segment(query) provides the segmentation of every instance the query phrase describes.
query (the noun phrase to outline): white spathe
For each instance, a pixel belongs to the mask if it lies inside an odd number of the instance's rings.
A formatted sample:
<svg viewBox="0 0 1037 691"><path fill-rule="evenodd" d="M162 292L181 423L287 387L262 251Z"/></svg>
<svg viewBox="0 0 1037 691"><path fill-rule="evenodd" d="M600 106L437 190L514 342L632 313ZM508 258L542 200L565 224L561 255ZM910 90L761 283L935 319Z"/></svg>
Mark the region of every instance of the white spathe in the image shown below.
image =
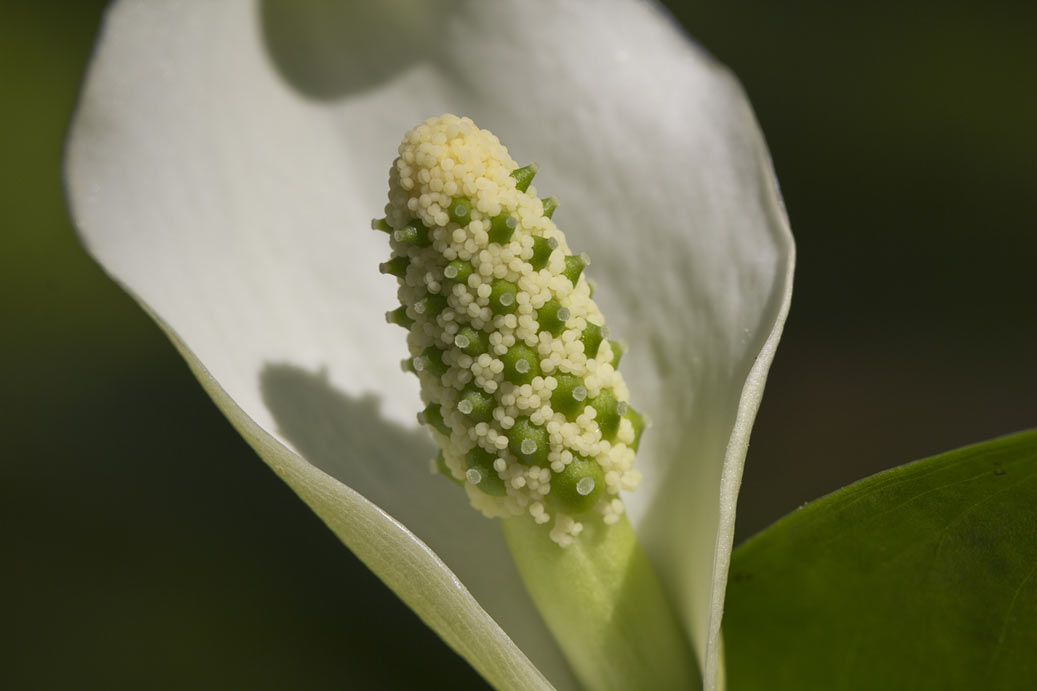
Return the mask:
<svg viewBox="0 0 1037 691"><path fill-rule="evenodd" d="M427 472L431 443L417 425L418 385L398 364L406 355L403 330L384 323L383 313L395 306L395 280L376 269L389 255L385 236L368 228L384 206L387 172L403 132L429 116L452 111L496 133L517 160L539 162L538 188L563 200L555 218L576 250L590 253L597 299L614 335L630 344L622 366L636 407L655 420L638 455L644 486L627 500L631 518L693 642L708 690L721 687L720 622L734 526L735 503L750 430L790 300L794 248L763 140L746 99L734 79L651 5L626 1L390 2L347 8L319 1L122 0L108 14L70 135L66 169L73 218L92 254L164 327L223 411L259 453L365 562L486 679L501 689L575 688L575 681L521 586L496 524L478 517L452 484Z"/></svg>

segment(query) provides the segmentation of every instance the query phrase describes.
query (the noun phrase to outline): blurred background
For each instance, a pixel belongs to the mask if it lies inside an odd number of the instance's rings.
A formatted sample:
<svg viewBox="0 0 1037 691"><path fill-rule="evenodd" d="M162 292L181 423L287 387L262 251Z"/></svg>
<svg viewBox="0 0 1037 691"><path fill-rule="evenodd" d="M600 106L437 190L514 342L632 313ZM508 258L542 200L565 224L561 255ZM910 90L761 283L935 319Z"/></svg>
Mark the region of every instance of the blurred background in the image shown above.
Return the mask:
<svg viewBox="0 0 1037 691"><path fill-rule="evenodd" d="M484 688L482 682L357 561L232 431L161 333L79 248L66 216L59 177L62 142L105 3L92 0L29 2L0 3L0 153L0 298L4 449L0 472L0 631L0 687L8 689L269 689ZM787 2L733 0L670 5L691 34L740 76L767 136L799 246L795 299L752 439L738 518L739 542L797 506L858 478L911 460L1037 424L1037 41L1037 4L1010 2Z"/></svg>

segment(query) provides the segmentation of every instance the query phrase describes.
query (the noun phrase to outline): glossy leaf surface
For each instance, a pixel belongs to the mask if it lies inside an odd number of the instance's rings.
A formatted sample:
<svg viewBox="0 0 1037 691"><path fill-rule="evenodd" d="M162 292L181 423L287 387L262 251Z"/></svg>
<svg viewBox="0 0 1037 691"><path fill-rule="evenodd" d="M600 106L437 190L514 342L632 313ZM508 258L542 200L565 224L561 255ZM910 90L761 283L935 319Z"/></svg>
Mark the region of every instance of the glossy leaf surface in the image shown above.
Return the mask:
<svg viewBox="0 0 1037 691"><path fill-rule="evenodd" d="M732 691L839 689L1037 689L1037 483L1037 431L1030 431L943 454L873 476L806 506L742 545L734 554L724 622L729 686Z"/></svg>

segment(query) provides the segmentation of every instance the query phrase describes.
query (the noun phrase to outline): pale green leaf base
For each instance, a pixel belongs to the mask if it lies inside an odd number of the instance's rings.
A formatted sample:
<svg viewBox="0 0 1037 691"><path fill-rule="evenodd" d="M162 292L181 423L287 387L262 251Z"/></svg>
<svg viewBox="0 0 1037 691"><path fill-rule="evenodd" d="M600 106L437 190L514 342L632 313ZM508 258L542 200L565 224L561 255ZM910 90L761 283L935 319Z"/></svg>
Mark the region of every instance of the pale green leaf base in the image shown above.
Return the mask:
<svg viewBox="0 0 1037 691"><path fill-rule="evenodd" d="M828 496L788 516L734 551L724 622L730 691L926 689L1037 689L1037 431L1031 431L944 454L876 475Z"/></svg>
<svg viewBox="0 0 1037 691"><path fill-rule="evenodd" d="M572 545L563 549L549 539L547 528L523 517L501 521L504 533L526 587L582 684L590 691L649 689L657 691L697 689L702 684L691 647L666 597L626 518L610 528L599 521L586 521L584 531Z"/></svg>

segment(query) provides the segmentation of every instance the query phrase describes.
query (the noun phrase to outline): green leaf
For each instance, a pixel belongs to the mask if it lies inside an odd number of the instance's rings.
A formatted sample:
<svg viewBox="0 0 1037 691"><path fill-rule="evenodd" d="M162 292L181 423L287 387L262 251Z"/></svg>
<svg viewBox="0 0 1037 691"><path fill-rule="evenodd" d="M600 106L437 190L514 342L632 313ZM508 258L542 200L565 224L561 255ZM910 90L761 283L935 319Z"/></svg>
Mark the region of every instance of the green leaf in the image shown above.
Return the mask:
<svg viewBox="0 0 1037 691"><path fill-rule="evenodd" d="M1035 430L946 453L873 476L826 497L790 515L740 547L734 554L724 622L730 691L797 689L1037 689L1037 500L1037 434Z"/></svg>

